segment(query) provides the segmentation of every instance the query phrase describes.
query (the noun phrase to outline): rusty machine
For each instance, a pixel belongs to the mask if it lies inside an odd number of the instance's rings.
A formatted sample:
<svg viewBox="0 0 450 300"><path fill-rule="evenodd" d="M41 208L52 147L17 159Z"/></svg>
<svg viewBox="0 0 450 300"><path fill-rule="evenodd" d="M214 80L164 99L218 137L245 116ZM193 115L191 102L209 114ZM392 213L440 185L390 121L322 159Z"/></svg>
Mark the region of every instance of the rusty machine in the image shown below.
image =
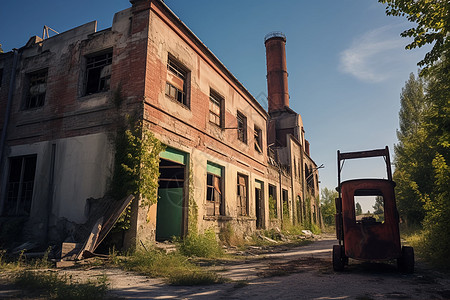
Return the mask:
<svg viewBox="0 0 450 300"><path fill-rule="evenodd" d="M394 190L395 183L392 179L392 175L389 151L387 146L383 149L379 149L366 151L342 153L337 150L338 174L338 189L339 197L335 199L336 209L336 232L339 244L333 246L333 269L341 272L348 263L348 258L370 261L396 259L398 267L401 272L410 273L414 272L414 252L412 247L401 246L399 228L399 216L396 206ZM341 182L341 173L344 162L349 159L368 158L371 157L383 157L386 163L387 179L354 179Z"/></svg>

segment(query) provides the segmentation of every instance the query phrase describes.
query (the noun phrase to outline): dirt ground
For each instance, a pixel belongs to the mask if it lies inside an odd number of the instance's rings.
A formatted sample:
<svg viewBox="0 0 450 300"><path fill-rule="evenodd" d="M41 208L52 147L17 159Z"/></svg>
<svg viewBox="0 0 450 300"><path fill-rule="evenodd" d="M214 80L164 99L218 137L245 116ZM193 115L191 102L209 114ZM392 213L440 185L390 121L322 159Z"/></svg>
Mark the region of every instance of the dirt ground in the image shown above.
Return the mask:
<svg viewBox="0 0 450 300"><path fill-rule="evenodd" d="M357 299L361 300L380 299L450 299L450 275L435 271L420 261L416 263L416 272L412 274L402 274L397 271L395 264L391 263L366 263L350 260L349 266L341 273L334 272L331 263L331 248L336 242L333 237L324 237L309 245L295 248L276 248L269 251L255 249L252 255L242 261L227 261L221 262L212 267L223 276L230 279L229 283L205 286L172 286L165 284L163 280L145 277L118 269L92 268L88 270L70 269L58 271L75 277L81 277L85 278L106 275L111 283L110 297L117 299L302 299ZM0 298L14 298L13 290L3 287L0 291Z"/></svg>

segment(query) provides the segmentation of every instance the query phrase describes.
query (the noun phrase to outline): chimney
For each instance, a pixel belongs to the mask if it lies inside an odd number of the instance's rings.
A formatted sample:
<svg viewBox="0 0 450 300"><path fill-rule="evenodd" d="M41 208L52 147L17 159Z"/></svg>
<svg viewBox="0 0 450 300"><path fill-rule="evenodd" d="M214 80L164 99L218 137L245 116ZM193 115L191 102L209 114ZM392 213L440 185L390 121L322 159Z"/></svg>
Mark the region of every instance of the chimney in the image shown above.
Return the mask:
<svg viewBox="0 0 450 300"><path fill-rule="evenodd" d="M285 50L286 38L284 34L280 32L273 32L266 35L265 40L267 67L268 102L268 109L269 113L279 110L283 110L285 107L289 107L288 78Z"/></svg>

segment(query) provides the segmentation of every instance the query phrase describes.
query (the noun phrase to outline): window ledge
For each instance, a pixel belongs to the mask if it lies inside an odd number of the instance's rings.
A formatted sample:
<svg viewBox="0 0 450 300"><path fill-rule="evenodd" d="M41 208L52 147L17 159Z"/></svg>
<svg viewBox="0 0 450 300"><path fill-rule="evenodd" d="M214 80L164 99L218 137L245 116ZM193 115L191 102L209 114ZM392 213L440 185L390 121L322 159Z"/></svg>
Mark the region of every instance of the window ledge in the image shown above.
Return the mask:
<svg viewBox="0 0 450 300"><path fill-rule="evenodd" d="M255 217L245 216L239 216L235 219L241 221L256 221L256 218Z"/></svg>
<svg viewBox="0 0 450 300"><path fill-rule="evenodd" d="M91 94L87 95L85 95L78 97L78 100L83 101L87 101L95 98L99 98L107 96L113 93L112 92L111 90L107 90L109 91L105 91Z"/></svg>
<svg viewBox="0 0 450 300"><path fill-rule="evenodd" d="M166 94L165 93L165 97L171 101L179 105L185 109L191 111L190 107L181 102L174 98Z"/></svg>
<svg viewBox="0 0 450 300"><path fill-rule="evenodd" d="M203 216L203 219L209 221L217 221L215 220L224 221L229 221L233 219L231 216Z"/></svg>

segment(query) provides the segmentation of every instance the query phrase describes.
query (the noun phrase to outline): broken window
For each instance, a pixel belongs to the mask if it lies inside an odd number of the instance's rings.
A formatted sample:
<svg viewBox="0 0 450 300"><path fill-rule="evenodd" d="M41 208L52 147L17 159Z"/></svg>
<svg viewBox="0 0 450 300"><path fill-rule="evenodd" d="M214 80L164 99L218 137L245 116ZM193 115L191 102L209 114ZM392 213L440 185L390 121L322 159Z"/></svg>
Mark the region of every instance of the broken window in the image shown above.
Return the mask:
<svg viewBox="0 0 450 300"><path fill-rule="evenodd" d="M177 101L185 106L189 107L188 99L187 94L187 90L188 72L186 68L176 61L169 56L167 64L167 79L166 83L165 94L172 99Z"/></svg>
<svg viewBox="0 0 450 300"><path fill-rule="evenodd" d="M380 223L384 222L385 218L384 211L384 200L383 195L381 191L377 189L357 189L354 194L355 212L355 218L357 223L367 223L365 224L380 222Z"/></svg>
<svg viewBox="0 0 450 300"><path fill-rule="evenodd" d="M46 93L47 77L47 69L42 70L28 74L27 75L28 88L26 92L26 96L24 105L24 109L30 109L40 107L44 105L45 97Z"/></svg>
<svg viewBox="0 0 450 300"><path fill-rule="evenodd" d="M258 127L255 124L254 129L254 136L255 150L260 153L264 152L262 150L262 130Z"/></svg>
<svg viewBox="0 0 450 300"><path fill-rule="evenodd" d="M27 156L11 157L9 160L9 175L7 185L7 195L3 210L3 214L9 216L29 215L32 201L37 155Z"/></svg>
<svg viewBox="0 0 450 300"><path fill-rule="evenodd" d="M223 168L216 164L208 162L207 165L207 194L206 198L207 202L207 215L224 215L223 187Z"/></svg>
<svg viewBox="0 0 450 300"><path fill-rule="evenodd" d="M247 143L247 119L242 113L238 112L237 113L237 129L238 139L243 142L246 143Z"/></svg>
<svg viewBox="0 0 450 300"><path fill-rule="evenodd" d="M85 94L87 95L106 91L110 89L111 70L112 58L112 51L106 53L94 56L87 57L86 68L86 87Z"/></svg>
<svg viewBox="0 0 450 300"><path fill-rule="evenodd" d="M286 219L290 218L289 208L288 191L284 189L282 189L282 197L283 211L283 215Z"/></svg>
<svg viewBox="0 0 450 300"><path fill-rule="evenodd" d="M278 217L277 212L277 199L276 186L269 184L269 214L270 218L276 218Z"/></svg>
<svg viewBox="0 0 450 300"><path fill-rule="evenodd" d="M248 216L248 176L243 175L238 173L237 178L237 201L238 215L243 216Z"/></svg>
<svg viewBox="0 0 450 300"><path fill-rule="evenodd" d="M294 156L293 170L294 168L295 178L297 177L297 169L296 165L297 167L296 159Z"/></svg>
<svg viewBox="0 0 450 300"><path fill-rule="evenodd" d="M222 121L222 109L224 100L223 99L220 95L212 90L210 91L209 112L209 121L214 124L220 127L222 127L223 122Z"/></svg>

